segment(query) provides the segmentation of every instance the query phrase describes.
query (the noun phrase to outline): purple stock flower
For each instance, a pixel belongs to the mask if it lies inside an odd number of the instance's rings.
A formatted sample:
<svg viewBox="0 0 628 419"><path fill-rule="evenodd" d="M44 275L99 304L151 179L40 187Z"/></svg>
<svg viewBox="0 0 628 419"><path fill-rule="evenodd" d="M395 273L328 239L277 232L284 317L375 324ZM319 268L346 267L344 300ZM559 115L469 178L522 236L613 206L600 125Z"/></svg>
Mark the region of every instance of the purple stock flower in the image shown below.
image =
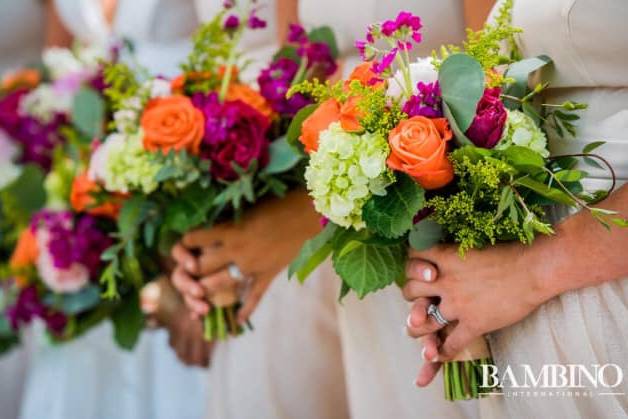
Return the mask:
<svg viewBox="0 0 628 419"><path fill-rule="evenodd" d="M317 74L322 74L323 77L327 77L333 74L337 69L337 64L332 56L330 48L327 44L320 42L314 42L307 45L303 53L308 61L308 69L313 69L313 72Z"/></svg>
<svg viewBox="0 0 628 419"><path fill-rule="evenodd" d="M374 61L373 70L376 74L380 74L387 70L392 64L395 59L398 52L398 48L393 48L390 52L384 55L381 62Z"/></svg>
<svg viewBox="0 0 628 419"><path fill-rule="evenodd" d="M298 69L298 64L292 60L285 58L279 58L268 67L261 72L257 80L260 88L260 92L270 104L274 111L282 115L293 116L302 108L312 102L300 93L295 94L289 99L286 98L286 94L289 89Z"/></svg>
<svg viewBox="0 0 628 419"><path fill-rule="evenodd" d="M307 42L307 35L304 28L302 26L295 24L290 24L288 34L288 42L292 43L301 44Z"/></svg>
<svg viewBox="0 0 628 419"><path fill-rule="evenodd" d="M21 290L14 305L7 307L6 314L13 329L18 330L23 325L28 325L35 318L41 318L46 324L48 329L54 334L61 334L64 330L67 323L67 318L63 313L53 310L45 306L39 297L36 287L33 285Z"/></svg>
<svg viewBox="0 0 628 419"><path fill-rule="evenodd" d="M233 163L242 168L247 169L253 160L257 160L259 167L264 167L269 161L269 141L266 135L270 122L265 116L247 104L239 100L220 103L216 93L205 95L197 92L192 98L193 105L203 112L205 119L205 131L201 148L201 156L207 158L211 161L211 173L215 178L223 180L235 180L239 178L239 174L233 169Z"/></svg>
<svg viewBox="0 0 628 419"><path fill-rule="evenodd" d="M227 30L233 30L238 28L240 24L240 19L235 15L229 15L226 19L224 23L224 29Z"/></svg>
<svg viewBox="0 0 628 419"><path fill-rule="evenodd" d="M477 146L490 149L496 146L501 138L507 119L507 112L500 98L501 89L497 87L489 89L485 89L484 94L478 103L477 108L476 115L471 125L466 132L467 137Z"/></svg>
<svg viewBox="0 0 628 419"><path fill-rule="evenodd" d="M418 93L410 97L410 98L404 105L402 111L411 117L414 116L423 116L429 118L437 118L443 116L441 91L438 82L426 83L420 82L417 85Z"/></svg>
<svg viewBox="0 0 628 419"><path fill-rule="evenodd" d="M248 27L251 29L261 29L266 28L267 24L268 23L264 20L260 18L254 13L252 13L248 21Z"/></svg>

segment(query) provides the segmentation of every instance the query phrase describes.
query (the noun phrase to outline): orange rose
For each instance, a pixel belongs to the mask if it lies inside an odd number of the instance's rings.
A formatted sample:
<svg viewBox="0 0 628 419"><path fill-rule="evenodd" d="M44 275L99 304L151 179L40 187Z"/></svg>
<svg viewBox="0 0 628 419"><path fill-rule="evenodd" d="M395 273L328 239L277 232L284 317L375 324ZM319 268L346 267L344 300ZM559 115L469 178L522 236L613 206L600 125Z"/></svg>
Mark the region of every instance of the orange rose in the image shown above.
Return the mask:
<svg viewBox="0 0 628 419"><path fill-rule="evenodd" d="M120 209L119 196L114 197L115 202L106 202L99 206L95 206L96 202L93 193L97 192L101 189L97 183L89 179L87 172L75 177L72 186L70 200L71 207L78 212L84 212L96 216L101 216L116 219Z"/></svg>
<svg viewBox="0 0 628 419"><path fill-rule="evenodd" d="M356 67L352 72L349 77L345 84L345 89L350 85L351 81L356 80L362 83L363 85L368 86L370 81L374 79L379 79L379 77L376 73L372 71L372 63L368 62L364 62ZM382 87L386 83L382 80L371 86L377 88Z"/></svg>
<svg viewBox="0 0 628 419"><path fill-rule="evenodd" d="M255 109L266 117L270 119L273 113L272 109L264 97L259 93L247 85L238 83L234 83L230 85L225 99L228 101L232 101L239 100Z"/></svg>
<svg viewBox="0 0 628 419"><path fill-rule="evenodd" d="M359 132L363 130L363 128L360 123L360 119L364 117L364 113L358 106L361 99L360 97L356 96L352 97L340 107L340 120L341 126L345 131L350 132Z"/></svg>
<svg viewBox="0 0 628 419"><path fill-rule="evenodd" d="M13 270L20 270L36 263L39 253L37 240L35 235L30 228L26 228L21 234L9 262L10 268ZM28 278L17 275L15 278L16 283L20 288L26 286L28 282Z"/></svg>
<svg viewBox="0 0 628 419"><path fill-rule="evenodd" d="M299 139L304 146L307 153L310 153L318 149L319 137L320 132L327 129L331 123L339 121L340 117L340 107L338 103L335 99L329 99L324 102L307 118L303 122L301 130L301 135Z"/></svg>
<svg viewBox="0 0 628 419"><path fill-rule="evenodd" d="M422 116L416 116L406 120L401 121L397 127L392 130L389 136L389 144L391 148L391 153L387 162L392 169L404 172L411 176L425 189L439 189L452 181L454 176L453 167L447 156L447 142L453 137L446 118L429 119Z"/></svg>
<svg viewBox="0 0 628 419"><path fill-rule="evenodd" d="M9 74L3 78L0 85L1 89L5 91L11 91L21 87L26 88L34 88L39 84L41 80L41 76L38 70L32 69L23 69Z"/></svg>
<svg viewBox="0 0 628 419"><path fill-rule="evenodd" d="M204 118L202 112L196 108L188 97L176 95L168 97L152 99L148 104L141 118L141 125L144 131L144 148L150 151L161 150L165 155L171 150L179 151L186 150L193 154L198 154L200 146L204 133Z"/></svg>

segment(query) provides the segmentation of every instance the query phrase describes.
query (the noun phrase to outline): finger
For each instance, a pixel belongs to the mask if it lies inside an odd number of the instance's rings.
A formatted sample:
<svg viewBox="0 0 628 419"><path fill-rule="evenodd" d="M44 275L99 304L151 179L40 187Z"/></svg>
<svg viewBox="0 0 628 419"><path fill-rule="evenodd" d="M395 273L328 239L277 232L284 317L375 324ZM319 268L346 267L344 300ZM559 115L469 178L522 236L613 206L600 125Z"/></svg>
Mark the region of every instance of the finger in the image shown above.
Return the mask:
<svg viewBox="0 0 628 419"><path fill-rule="evenodd" d="M413 279L408 281L405 285L402 290L403 295L406 300L412 302L418 298L425 297L441 297L441 286L438 281L434 282L425 282L421 280L415 280Z"/></svg>
<svg viewBox="0 0 628 419"><path fill-rule="evenodd" d="M183 245L189 248L210 247L215 247L220 245L224 240L225 235L228 234L229 226L228 224L220 224L209 228L199 229L191 231L185 234L182 240Z"/></svg>
<svg viewBox="0 0 628 419"><path fill-rule="evenodd" d="M408 335L415 338L418 338L428 334L434 333L445 326L440 324L432 317L427 314L427 308L432 303L430 299L426 298L419 298L412 305L410 313L408 317L406 326Z"/></svg>
<svg viewBox="0 0 628 419"><path fill-rule="evenodd" d="M415 383L419 387L425 387L429 385L433 380L436 376L442 364L439 362L433 363L435 362L424 362L421 368Z"/></svg>
<svg viewBox="0 0 628 419"><path fill-rule="evenodd" d="M477 337L467 328L462 324L458 324L453 330L445 339L443 344L440 349L438 357L439 361L448 361L452 359L469 345Z"/></svg>
<svg viewBox="0 0 628 419"><path fill-rule="evenodd" d="M224 289L228 287L233 287L237 282L231 276L227 270L223 269L214 274L203 277L199 282L203 287L206 293L210 295L215 293L216 291Z"/></svg>
<svg viewBox="0 0 628 419"><path fill-rule="evenodd" d="M184 296L189 296L195 298L203 298L205 294L203 287L184 270L179 265L173 272L171 277L172 283L177 290Z"/></svg>
<svg viewBox="0 0 628 419"><path fill-rule="evenodd" d="M198 272L198 262L194 255L179 242L172 247L171 254L172 258L180 265L184 267L190 274L196 275Z"/></svg>
<svg viewBox="0 0 628 419"><path fill-rule="evenodd" d="M438 271L434 265L428 261L420 259L410 259L406 265L406 277L411 280L417 280L429 283L436 280L438 275Z"/></svg>
<svg viewBox="0 0 628 419"><path fill-rule="evenodd" d="M416 258L436 262L440 261L441 259L450 255L457 252L457 246L449 244L442 244L437 244L425 250L419 251L410 248L409 253L409 257L412 259Z"/></svg>
<svg viewBox="0 0 628 419"><path fill-rule="evenodd" d="M238 312L238 323L242 324L246 323L258 305L266 291L270 283L266 281L255 281L251 287L249 293L245 297L243 301L243 305Z"/></svg>
<svg viewBox="0 0 628 419"><path fill-rule="evenodd" d="M199 271L202 275L214 273L228 265L231 261L230 256L223 247L204 247L199 258Z"/></svg>
<svg viewBox="0 0 628 419"><path fill-rule="evenodd" d="M441 341L436 333L432 333L424 336L421 340L423 345L423 349L422 353L424 360L432 363L438 361L438 352Z"/></svg>
<svg viewBox="0 0 628 419"><path fill-rule="evenodd" d="M208 314L209 310L209 304L205 301L201 299L192 298L192 297L185 295L184 297L184 301L189 310L190 310L197 316L204 316Z"/></svg>

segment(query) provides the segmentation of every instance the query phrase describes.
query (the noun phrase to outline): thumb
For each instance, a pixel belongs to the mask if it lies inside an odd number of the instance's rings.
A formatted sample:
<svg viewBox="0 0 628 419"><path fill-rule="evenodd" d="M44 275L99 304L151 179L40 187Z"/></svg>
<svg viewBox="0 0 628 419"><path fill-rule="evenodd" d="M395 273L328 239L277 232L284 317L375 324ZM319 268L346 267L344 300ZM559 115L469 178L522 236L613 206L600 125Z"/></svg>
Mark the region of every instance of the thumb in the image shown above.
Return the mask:
<svg viewBox="0 0 628 419"><path fill-rule="evenodd" d="M183 237L181 241L184 246L188 248L210 247L222 242L227 232L228 228L227 224L220 224L209 228L205 228L193 230L186 233Z"/></svg>
<svg viewBox="0 0 628 419"><path fill-rule="evenodd" d="M462 324L458 324L448 336L446 337L444 342L440 349L438 357L439 361L447 361L452 359L467 347L476 337L471 331Z"/></svg>

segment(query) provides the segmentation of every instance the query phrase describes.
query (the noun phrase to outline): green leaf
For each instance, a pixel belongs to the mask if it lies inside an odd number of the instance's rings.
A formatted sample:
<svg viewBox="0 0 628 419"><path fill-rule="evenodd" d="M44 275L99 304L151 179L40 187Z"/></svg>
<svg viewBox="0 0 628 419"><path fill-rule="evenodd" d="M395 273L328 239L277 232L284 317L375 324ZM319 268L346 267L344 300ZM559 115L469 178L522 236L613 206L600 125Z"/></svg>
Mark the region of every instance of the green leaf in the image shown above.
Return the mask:
<svg viewBox="0 0 628 419"><path fill-rule="evenodd" d="M628 219L620 218L613 218L611 221L612 223L621 228L628 228Z"/></svg>
<svg viewBox="0 0 628 419"><path fill-rule="evenodd" d="M502 190L502 192L500 196L500 200L498 204L497 212L495 216L495 220L500 219L502 215L514 202L514 192L510 186L505 186Z"/></svg>
<svg viewBox="0 0 628 419"><path fill-rule="evenodd" d="M297 48L293 46L287 46L284 46L277 51L273 57L273 61L276 61L281 58L287 58L295 62L300 62L301 57L298 55Z"/></svg>
<svg viewBox="0 0 628 419"><path fill-rule="evenodd" d="M39 166L28 164L23 169L19 177L12 183L3 189L2 194L2 199L6 202L13 212L21 213L26 218L30 218L30 215L42 208L45 204L46 200L46 194L44 186L45 175Z"/></svg>
<svg viewBox="0 0 628 419"><path fill-rule="evenodd" d="M394 238L402 236L412 228L414 218L419 211L425 204L425 191L410 177L401 173L397 173L397 180L394 184L387 188L385 196L372 196L366 203L363 208L363 218L369 228L388 238Z"/></svg>
<svg viewBox="0 0 628 419"><path fill-rule="evenodd" d="M443 236L443 230L441 226L433 220L428 218L420 221L413 226L409 236L409 242L411 247L415 250L420 251L427 250L442 240Z"/></svg>
<svg viewBox="0 0 628 419"><path fill-rule="evenodd" d="M322 26L313 29L308 35L309 40L312 42L320 42L325 44L329 47L331 55L335 59L337 59L339 55L339 50L337 45L336 38L332 29L328 26Z"/></svg>
<svg viewBox="0 0 628 419"><path fill-rule="evenodd" d="M520 185L548 199L557 203L560 203L571 206L575 203L573 199L568 195L564 192L558 189L550 187L544 183L536 181L529 177L523 177L515 180L515 184Z"/></svg>
<svg viewBox="0 0 628 419"><path fill-rule="evenodd" d="M139 195L136 195L125 201L120 211L118 222L118 229L121 237L126 240L132 240L137 236L138 230L142 222L144 222L149 214L149 211L153 208L153 204L143 196Z"/></svg>
<svg viewBox="0 0 628 419"><path fill-rule="evenodd" d="M473 143L465 134L459 127L448 105L443 102L443 107L444 115L447 119L454 135L454 138L458 144L458 145L463 146L473 146Z"/></svg>
<svg viewBox="0 0 628 419"><path fill-rule="evenodd" d="M477 105L483 94L484 90L484 73L481 65L478 61L466 54L452 54L441 65L439 75L439 82L444 103L446 103L450 110L453 118L462 132L466 132L473 120L476 114Z"/></svg>
<svg viewBox="0 0 628 419"><path fill-rule="evenodd" d="M304 243L296 259L290 264L288 274L289 278L295 275L300 282L304 282L314 269L320 265L329 255L333 249L333 245L332 240L338 228L336 225L330 222L318 235Z"/></svg>
<svg viewBox="0 0 628 419"><path fill-rule="evenodd" d="M514 79L514 82L506 89L506 94L520 98L524 97L528 89L528 83L529 75L548 64L552 62L550 57L543 55L538 56L519 61L511 65L504 76ZM504 102L509 109L518 109L520 104L514 101L506 100Z"/></svg>
<svg viewBox="0 0 628 419"><path fill-rule="evenodd" d="M587 176L587 173L579 170L563 170L554 174L556 179L562 182L577 182Z"/></svg>
<svg viewBox="0 0 628 419"><path fill-rule="evenodd" d="M134 292L124 298L116 309L112 314L111 318L114 328L114 338L117 344L122 348L128 350L132 350L135 346L139 338L139 336L144 326L144 316L140 309L138 294Z"/></svg>
<svg viewBox="0 0 628 419"><path fill-rule="evenodd" d="M295 167L303 157L303 155L296 152L295 148L288 144L286 137L281 137L270 144L270 158L269 163L262 172L266 174L278 174L286 172Z"/></svg>
<svg viewBox="0 0 628 419"><path fill-rule="evenodd" d="M526 173L530 173L535 174L542 170L545 166L545 159L538 153L526 147L512 145L505 150L503 152L507 162L517 169Z"/></svg>
<svg viewBox="0 0 628 419"><path fill-rule="evenodd" d="M335 270L344 282L361 298L368 294L383 288L393 283L403 276L405 271L405 264L407 257L406 246L400 244L392 246L381 246L361 243L348 252L335 251L332 259Z"/></svg>
<svg viewBox="0 0 628 419"><path fill-rule="evenodd" d="M44 301L47 305L54 307L61 311L67 315L76 315L86 311L98 305L101 300L100 297L100 288L94 284L90 284L78 292L69 294L49 294L45 296Z"/></svg>
<svg viewBox="0 0 628 419"><path fill-rule="evenodd" d="M605 144L607 143L604 141L596 141L591 143L590 143L585 146L582 151L584 154L588 154Z"/></svg>
<svg viewBox="0 0 628 419"><path fill-rule="evenodd" d="M583 159L584 163L591 167L596 168L602 170L604 170L604 167L594 159L589 157L584 157Z"/></svg>
<svg viewBox="0 0 628 419"><path fill-rule="evenodd" d="M286 139L289 144L299 150L303 149L299 142L299 138L301 134L301 128L304 121L318 108L319 104L312 104L302 108L294 117L291 122L288 128L286 135Z"/></svg>
<svg viewBox="0 0 628 419"><path fill-rule="evenodd" d="M165 210L163 225L171 231L182 234L204 223L207 219L213 206L215 205L217 199L215 190L212 188L204 188L197 184L194 184L189 186L181 192L177 199L167 206ZM241 185L238 181L234 186Z"/></svg>
<svg viewBox="0 0 628 419"><path fill-rule="evenodd" d="M97 91L89 87L84 87L79 90L74 99L72 107L71 116L72 123L84 134L91 139L99 137L103 134L103 127L105 116L105 105L103 100Z"/></svg>

